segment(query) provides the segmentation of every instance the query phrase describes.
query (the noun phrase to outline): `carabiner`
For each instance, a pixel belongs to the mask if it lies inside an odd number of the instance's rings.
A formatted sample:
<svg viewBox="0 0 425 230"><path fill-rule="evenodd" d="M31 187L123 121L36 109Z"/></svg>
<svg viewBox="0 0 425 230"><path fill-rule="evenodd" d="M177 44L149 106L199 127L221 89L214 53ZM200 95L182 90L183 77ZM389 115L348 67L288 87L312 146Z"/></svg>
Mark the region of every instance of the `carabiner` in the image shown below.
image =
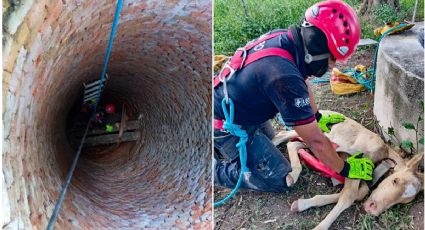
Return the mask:
<svg viewBox="0 0 425 230"><path fill-rule="evenodd" d="M245 47L241 47L243 48L239 48L235 51L238 52L236 51L241 50L242 52L242 61L240 65L237 69L238 70L242 68L243 67L246 60L247 54L247 49L246 51Z"/></svg>
<svg viewBox="0 0 425 230"><path fill-rule="evenodd" d="M223 87L224 97L226 104L229 104L229 98L227 86L227 79L224 79L223 83Z"/></svg>
<svg viewBox="0 0 425 230"><path fill-rule="evenodd" d="M229 98L227 86L227 80L228 80L232 77L235 72L235 70L229 65L229 61L227 61L220 72L218 76L220 81L223 83L223 90L225 98L226 104L230 103L229 102ZM227 78L222 76L222 72L226 69L229 69L230 72Z"/></svg>

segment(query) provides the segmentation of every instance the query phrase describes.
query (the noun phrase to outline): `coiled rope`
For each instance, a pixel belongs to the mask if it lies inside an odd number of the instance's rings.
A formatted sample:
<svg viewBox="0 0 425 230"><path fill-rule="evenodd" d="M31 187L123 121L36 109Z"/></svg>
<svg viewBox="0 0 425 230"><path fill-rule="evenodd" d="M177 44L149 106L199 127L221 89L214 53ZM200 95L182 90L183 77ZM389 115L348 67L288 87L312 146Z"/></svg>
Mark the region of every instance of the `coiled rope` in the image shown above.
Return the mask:
<svg viewBox="0 0 425 230"><path fill-rule="evenodd" d="M52 230L56 222L60 209L65 197L66 192L70 183L77 164L79 158L81 154L81 151L87 135L91 121L92 119L90 119L87 124L85 131L74 159L66 177L59 197L56 203L51 217L47 226L47 230ZM105 77L107 66L109 59L118 23L119 16L122 8L122 0L118 0L114 19L111 32L108 46L104 62L101 78L100 90L91 116L93 118L96 112L103 88L103 84L105 80Z"/></svg>
<svg viewBox="0 0 425 230"><path fill-rule="evenodd" d="M379 46L382 39L395 30L409 26L409 24L405 23L401 23L395 27L392 28L385 32L379 37L374 55L373 66L366 71L361 73L355 71L354 68L350 68L343 71L341 72L349 74L353 77L354 80L360 84L364 85L367 90L372 91L375 89L376 70L376 66L378 54ZM312 82L315 83L325 83L330 81L330 74L328 71L323 77L314 79Z"/></svg>
<svg viewBox="0 0 425 230"><path fill-rule="evenodd" d="M220 201L214 203L214 207L220 206L230 199L235 195L239 188L241 184L244 177L248 177L250 172L248 168L246 167L247 155L246 143L248 139L248 136L245 130L241 129L240 126L233 123L234 119L234 106L233 102L229 97L226 104L226 98L223 98L222 103L221 103L225 119L223 126L223 129L227 131L233 135L239 137L239 141L236 145L239 151L239 155L241 166L241 168L238 180L234 188L225 198ZM230 111L226 108L228 103Z"/></svg>

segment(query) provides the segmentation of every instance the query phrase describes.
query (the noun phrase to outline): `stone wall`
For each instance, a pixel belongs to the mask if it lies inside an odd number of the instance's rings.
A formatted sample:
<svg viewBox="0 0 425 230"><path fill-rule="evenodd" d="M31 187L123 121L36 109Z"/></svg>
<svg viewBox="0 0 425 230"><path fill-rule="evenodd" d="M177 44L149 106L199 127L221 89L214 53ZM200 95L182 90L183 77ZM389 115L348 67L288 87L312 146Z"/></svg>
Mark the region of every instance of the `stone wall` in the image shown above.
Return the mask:
<svg viewBox="0 0 425 230"><path fill-rule="evenodd" d="M210 135L211 99L211 2L186 0L176 1L147 1L125 0L107 71L110 79L103 95L118 104L126 104L130 115L141 118L142 138L136 143L123 144L102 155L83 155L79 162L56 225L57 229L140 229L144 228L165 229L209 228L211 217ZM3 114L4 124L2 190L4 229L45 229L62 186L63 181L75 152L68 143L65 132L66 118L81 94L82 83L99 79L115 11L116 1L89 1L12 0L3 2Z"/></svg>

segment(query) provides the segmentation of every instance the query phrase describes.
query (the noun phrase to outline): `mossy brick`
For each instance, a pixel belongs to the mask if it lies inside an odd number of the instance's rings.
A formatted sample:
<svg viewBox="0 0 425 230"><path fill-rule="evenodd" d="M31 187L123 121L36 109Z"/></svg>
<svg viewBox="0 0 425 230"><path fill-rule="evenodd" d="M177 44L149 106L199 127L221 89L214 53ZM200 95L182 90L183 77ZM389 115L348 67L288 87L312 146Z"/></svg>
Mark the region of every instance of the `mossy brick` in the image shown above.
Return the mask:
<svg viewBox="0 0 425 230"><path fill-rule="evenodd" d="M2 12L4 16L5 12L7 12L7 10L8 10L10 6L10 2L7 0L3 0L2 3L2 8L3 6Z"/></svg>
<svg viewBox="0 0 425 230"><path fill-rule="evenodd" d="M27 38L28 38L30 31L26 22L25 22L23 23L22 23L17 32L14 38L16 42L22 45L23 45Z"/></svg>
<svg viewBox="0 0 425 230"><path fill-rule="evenodd" d="M25 17L33 4L33 0L22 0L20 5L19 5L15 11L11 12L5 20L4 24L4 28L6 32L13 35L24 20Z"/></svg>
<svg viewBox="0 0 425 230"><path fill-rule="evenodd" d="M33 29L30 27L31 28L28 36L25 42L24 41L24 46L26 49L30 49L32 46L35 40L39 33L40 33L38 29ZM41 26L41 21L40 24Z"/></svg>
<svg viewBox="0 0 425 230"><path fill-rule="evenodd" d="M3 88L6 87L7 89L10 80L11 74L11 73L7 71L3 71L2 84L3 82Z"/></svg>
<svg viewBox="0 0 425 230"><path fill-rule="evenodd" d="M9 72L5 71L3 71L3 79L2 94L3 104L2 113L4 113L6 111L7 107L7 99L8 87L11 76L11 74Z"/></svg>
<svg viewBox="0 0 425 230"><path fill-rule="evenodd" d="M22 45L16 42L13 42L11 48L7 57L8 58L4 60L4 67L3 65L4 70L9 71L7 72L12 72L19 52L19 50L22 46Z"/></svg>

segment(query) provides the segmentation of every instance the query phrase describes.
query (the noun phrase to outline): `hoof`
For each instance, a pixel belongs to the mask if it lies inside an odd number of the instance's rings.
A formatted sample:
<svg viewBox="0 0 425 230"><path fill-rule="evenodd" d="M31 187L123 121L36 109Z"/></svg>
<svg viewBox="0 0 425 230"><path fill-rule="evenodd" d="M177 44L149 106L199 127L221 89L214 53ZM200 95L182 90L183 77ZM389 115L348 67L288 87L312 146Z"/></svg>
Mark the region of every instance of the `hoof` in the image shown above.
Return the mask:
<svg viewBox="0 0 425 230"><path fill-rule="evenodd" d="M293 178L289 173L286 177L286 183L288 187L290 187L294 185L294 179Z"/></svg>
<svg viewBox="0 0 425 230"><path fill-rule="evenodd" d="M291 210L290 210L292 213L299 212L298 201L299 200L297 200L293 202L291 206Z"/></svg>

